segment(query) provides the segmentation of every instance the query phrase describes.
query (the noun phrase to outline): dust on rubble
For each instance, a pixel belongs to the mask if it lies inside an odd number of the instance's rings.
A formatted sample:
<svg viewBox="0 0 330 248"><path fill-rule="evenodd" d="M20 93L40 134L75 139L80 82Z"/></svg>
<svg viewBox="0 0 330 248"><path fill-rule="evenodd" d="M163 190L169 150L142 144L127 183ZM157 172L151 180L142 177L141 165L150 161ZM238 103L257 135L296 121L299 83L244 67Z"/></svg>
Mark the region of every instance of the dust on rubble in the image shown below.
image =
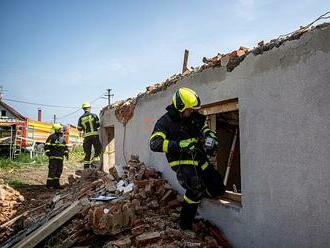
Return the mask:
<svg viewBox="0 0 330 248"><path fill-rule="evenodd" d="M108 248L113 247L231 247L219 230L200 218L194 225L194 232L185 232L180 229L178 223L182 199L172 187L162 178L160 173L140 162L138 156L132 155L121 177L117 174L115 168L111 168L109 174L94 169L78 170L75 175L68 178L70 186L57 195L43 209L43 213L36 216L32 213L22 219L21 232L45 220L49 221L75 201L81 199L89 199L89 205L72 219L40 243L37 247L69 247L73 246L104 247ZM100 195L105 199L109 196L116 198L109 201L90 201L94 198L99 199ZM19 239L13 232L6 242L13 242L14 238ZM36 219L36 222L31 222L31 219Z"/></svg>

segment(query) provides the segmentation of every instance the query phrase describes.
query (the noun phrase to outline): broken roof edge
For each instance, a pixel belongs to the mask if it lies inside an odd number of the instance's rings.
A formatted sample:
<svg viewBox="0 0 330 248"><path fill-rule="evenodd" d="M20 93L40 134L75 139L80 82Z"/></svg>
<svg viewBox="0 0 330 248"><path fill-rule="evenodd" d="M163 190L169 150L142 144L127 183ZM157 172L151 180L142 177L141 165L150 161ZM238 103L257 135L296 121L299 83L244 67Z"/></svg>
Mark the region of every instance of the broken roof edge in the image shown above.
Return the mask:
<svg viewBox="0 0 330 248"><path fill-rule="evenodd" d="M108 109L114 109L118 120L124 124L126 124L133 115L135 106L139 100L143 99L145 96L154 95L159 92L164 91L170 86L177 83L178 81L211 68L220 67L226 68L226 72L231 72L248 56L255 55L253 56L261 55L265 52L272 50L274 48L278 48L288 41L298 40L306 33L316 30L322 30L330 28L330 22L325 22L314 27L309 25L300 27L299 29L286 35L280 35L277 39L273 39L266 43L263 41L258 42L257 46L250 50L247 48L243 47L226 54L222 54L218 53L214 58L208 58L204 57L202 61L204 64L198 67L191 67L192 70L187 70L183 73L175 74L168 78L163 82L154 84L146 87L146 91L138 93L137 97L131 97L124 100L120 100L112 104L101 109L101 115ZM121 115L129 109L133 112L129 114L130 118L124 118L125 122L119 115Z"/></svg>

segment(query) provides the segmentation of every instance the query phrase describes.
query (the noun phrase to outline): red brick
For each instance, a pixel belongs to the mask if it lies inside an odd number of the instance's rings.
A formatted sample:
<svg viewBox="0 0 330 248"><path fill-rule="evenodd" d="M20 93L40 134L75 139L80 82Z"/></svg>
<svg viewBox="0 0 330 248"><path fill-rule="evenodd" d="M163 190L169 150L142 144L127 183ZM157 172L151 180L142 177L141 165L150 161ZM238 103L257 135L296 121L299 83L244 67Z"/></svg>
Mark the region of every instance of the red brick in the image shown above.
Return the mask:
<svg viewBox="0 0 330 248"><path fill-rule="evenodd" d="M140 224L142 225L139 225L131 229L131 231L132 235L136 236L141 234L143 233L145 229L145 225L144 224Z"/></svg>
<svg viewBox="0 0 330 248"><path fill-rule="evenodd" d="M143 247L147 245L159 241L161 237L159 232L148 232L150 233L145 233L140 235L136 237L136 243L138 246L139 247Z"/></svg>
<svg viewBox="0 0 330 248"><path fill-rule="evenodd" d="M180 201L177 199L175 199L167 203L167 205L169 208L173 208L177 207L181 205Z"/></svg>

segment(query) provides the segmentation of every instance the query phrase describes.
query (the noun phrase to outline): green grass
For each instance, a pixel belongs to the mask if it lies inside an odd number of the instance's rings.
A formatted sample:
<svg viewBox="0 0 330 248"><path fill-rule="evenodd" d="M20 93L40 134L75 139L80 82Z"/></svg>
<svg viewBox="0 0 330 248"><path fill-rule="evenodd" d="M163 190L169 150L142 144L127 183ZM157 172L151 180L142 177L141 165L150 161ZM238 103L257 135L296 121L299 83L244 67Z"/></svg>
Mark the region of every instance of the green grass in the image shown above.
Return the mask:
<svg viewBox="0 0 330 248"><path fill-rule="evenodd" d="M5 182L10 186L14 188L17 188L25 184L27 184L19 179L11 179Z"/></svg>
<svg viewBox="0 0 330 248"><path fill-rule="evenodd" d="M48 160L49 159L45 156L41 156L41 155L33 157L31 160L30 157L29 153L25 153L23 152L17 156L14 160L11 160L7 157L0 157L0 169L9 169L28 166L34 165L32 166L41 166L47 164Z"/></svg>
<svg viewBox="0 0 330 248"><path fill-rule="evenodd" d="M11 168L14 166L13 162L10 160L6 158L0 157L0 169Z"/></svg>
<svg viewBox="0 0 330 248"><path fill-rule="evenodd" d="M76 148L75 146L71 152L70 150L69 157L70 161L77 161L82 162L83 160L84 154L83 147L81 146L76 146Z"/></svg>
<svg viewBox="0 0 330 248"><path fill-rule="evenodd" d="M15 168L20 168L34 166L43 166L48 164L48 157L44 155L42 155L34 156L31 160L29 153L25 152L23 152L17 156L14 160L11 160L7 157L0 157L0 169L5 170ZM69 154L69 162L82 162L84 155L83 149L82 146L76 146Z"/></svg>

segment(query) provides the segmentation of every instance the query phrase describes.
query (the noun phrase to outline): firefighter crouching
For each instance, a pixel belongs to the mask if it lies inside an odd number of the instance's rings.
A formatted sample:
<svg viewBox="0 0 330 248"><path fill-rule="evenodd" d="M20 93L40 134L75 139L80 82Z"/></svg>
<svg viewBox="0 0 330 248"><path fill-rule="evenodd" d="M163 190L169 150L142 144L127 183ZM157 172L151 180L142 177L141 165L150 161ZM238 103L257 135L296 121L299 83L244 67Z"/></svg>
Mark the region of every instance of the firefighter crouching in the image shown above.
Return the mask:
<svg viewBox="0 0 330 248"><path fill-rule="evenodd" d="M100 157L102 150L102 146L99 139L99 134L98 130L100 126L100 124L99 119L97 115L90 112L91 110L91 105L86 102L82 104L82 109L84 110L84 114L79 118L78 125L78 129L79 131L83 131L83 138L84 136L83 147L85 156L84 159L84 168L90 168L92 163L97 162L95 163L100 162ZM93 158L91 158L92 148L93 146L94 148L94 154Z"/></svg>
<svg viewBox="0 0 330 248"><path fill-rule="evenodd" d="M63 169L63 157L69 158L68 151L68 147L67 147L63 133L63 126L60 124L53 124L54 133L49 136L46 142L45 147L45 152L49 159L49 169L48 173L47 184L46 183L47 188L60 188L60 179Z"/></svg>
<svg viewBox="0 0 330 248"><path fill-rule="evenodd" d="M224 194L225 190L222 176L214 168L207 156L208 153L214 153L218 145L218 141L214 132L210 129L206 123L206 117L196 111L201 105L199 97L193 90L186 88L180 88L174 95L172 99L172 104L166 108L167 112L156 123L150 141L150 147L152 151L165 153L170 167L176 172L177 178L182 187L186 190L183 197L184 199L180 216L180 227L184 230L191 230L193 221L196 215L198 206L203 197L216 197ZM206 143L209 149L204 148Z"/></svg>

